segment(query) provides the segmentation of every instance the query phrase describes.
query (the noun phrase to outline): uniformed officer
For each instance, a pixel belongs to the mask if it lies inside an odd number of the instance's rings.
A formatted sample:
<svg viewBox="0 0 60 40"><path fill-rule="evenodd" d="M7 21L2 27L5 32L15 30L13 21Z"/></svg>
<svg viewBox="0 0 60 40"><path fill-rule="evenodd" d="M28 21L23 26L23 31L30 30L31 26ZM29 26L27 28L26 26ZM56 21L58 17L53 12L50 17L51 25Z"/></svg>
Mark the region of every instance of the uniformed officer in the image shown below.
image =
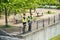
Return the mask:
<svg viewBox="0 0 60 40"><path fill-rule="evenodd" d="M23 17L22 20L23 26L23 30L22 28L23 31L23 35L25 33L26 21L26 17ZM25 15L24 13L23 15Z"/></svg>
<svg viewBox="0 0 60 40"><path fill-rule="evenodd" d="M29 28L28 26L28 31L31 31L32 23L32 15L31 15L29 16L28 17L28 22Z"/></svg>

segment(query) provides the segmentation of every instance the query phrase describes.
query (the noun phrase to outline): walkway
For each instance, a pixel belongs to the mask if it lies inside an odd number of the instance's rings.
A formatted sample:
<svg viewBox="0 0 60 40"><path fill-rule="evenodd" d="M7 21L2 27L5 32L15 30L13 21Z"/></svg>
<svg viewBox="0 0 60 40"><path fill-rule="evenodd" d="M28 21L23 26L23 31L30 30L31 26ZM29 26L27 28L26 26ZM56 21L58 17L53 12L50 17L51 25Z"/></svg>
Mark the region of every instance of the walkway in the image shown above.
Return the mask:
<svg viewBox="0 0 60 40"><path fill-rule="evenodd" d="M53 26L46 28L45 29L40 31L36 33L26 37L27 38L22 39L11 37L4 36L0 36L0 40L2 39L5 40L48 40L53 37L60 34L60 23L58 24L57 24Z"/></svg>

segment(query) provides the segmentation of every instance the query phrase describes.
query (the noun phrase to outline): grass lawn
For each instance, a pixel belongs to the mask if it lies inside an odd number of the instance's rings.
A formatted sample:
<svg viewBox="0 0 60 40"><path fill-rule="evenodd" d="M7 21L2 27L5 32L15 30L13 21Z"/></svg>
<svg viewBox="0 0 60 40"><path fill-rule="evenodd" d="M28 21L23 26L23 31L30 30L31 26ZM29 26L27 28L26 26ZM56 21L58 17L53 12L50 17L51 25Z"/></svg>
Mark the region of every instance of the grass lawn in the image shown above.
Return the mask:
<svg viewBox="0 0 60 40"><path fill-rule="evenodd" d="M13 26L7 25L9 26L1 25L0 24L0 28L11 28Z"/></svg>
<svg viewBox="0 0 60 40"><path fill-rule="evenodd" d="M51 40L60 40L60 35L57 36L50 39Z"/></svg>
<svg viewBox="0 0 60 40"><path fill-rule="evenodd" d="M54 12L49 12L51 13L46 12L45 14L54 14Z"/></svg>

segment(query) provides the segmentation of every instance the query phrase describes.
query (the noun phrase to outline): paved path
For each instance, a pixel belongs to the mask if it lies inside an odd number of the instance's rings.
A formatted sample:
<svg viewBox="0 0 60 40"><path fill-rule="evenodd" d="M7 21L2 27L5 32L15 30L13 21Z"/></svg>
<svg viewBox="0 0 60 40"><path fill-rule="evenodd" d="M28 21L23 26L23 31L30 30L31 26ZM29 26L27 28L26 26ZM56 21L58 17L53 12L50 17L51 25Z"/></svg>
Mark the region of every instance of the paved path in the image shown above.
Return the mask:
<svg viewBox="0 0 60 40"><path fill-rule="evenodd" d="M60 13L60 10L56 9L49 9L37 8L36 10L41 13L43 12L44 13L48 11L49 10L56 13ZM4 19L0 19L0 25L5 25L5 20ZM9 22L10 25L17 26L17 25L20 26L21 24L22 23L16 24L13 23L15 22ZM13 19L13 15L11 15L8 19L8 21L12 21ZM36 16L36 13L33 13L33 16ZM26 16L30 15L28 14L30 13L26 13ZM46 16L47 18L47 15L43 14L46 15L41 17L41 18ZM48 14L48 16L49 16L49 15Z"/></svg>
<svg viewBox="0 0 60 40"><path fill-rule="evenodd" d="M48 40L53 37L60 34L60 23L58 24L57 24L53 26L46 28L45 29L38 32L32 35L25 37L27 38L21 39L12 37L4 36L0 36L0 40Z"/></svg>
<svg viewBox="0 0 60 40"><path fill-rule="evenodd" d="M27 38L26 36L26 39L23 40L28 40L28 38L30 39L37 40L37 38L35 39L34 39L36 36L38 36L37 34L36 35L34 34L34 36L30 36ZM42 39L45 36L43 34L45 32L47 33L47 31L44 31L44 30L41 32L41 34L38 33L39 35L43 35ZM49 17L51 17L52 15L45 15L39 18L47 18L47 16ZM48 30L48 33L51 32L53 29L50 31L51 28L46 29ZM18 26L20 26L20 24L17 24ZM13 33L15 33L14 31ZM51 34L52 36L53 34ZM38 38L40 40L39 38L40 36ZM54 28L54 27L53 27ZM43 39L42 40L43 40Z"/></svg>
<svg viewBox="0 0 60 40"><path fill-rule="evenodd" d="M37 18L37 20L45 19L49 17L51 17L54 16L55 14L47 14L48 15L44 14L45 15ZM10 34L14 34L15 33L15 34L19 34L20 31L21 31L20 28L18 29L18 28L16 28L17 30L15 30L15 27L11 29L9 29L11 32ZM19 24L9 24L17 27L22 27L22 23L19 23ZM51 9L37 9L37 10L40 10L39 13L41 10L43 10L45 13L46 11L51 10ZM3 19L0 20L1 22L0 22L1 24L0 25L5 21ZM56 10L58 12L57 14L60 12L60 10L52 9L54 11ZM34 26L33 29L36 29L35 24L33 25ZM39 26L41 26L40 24ZM12 30L13 29L13 31ZM46 23L46 22L45 23ZM41 23L40 23L41 24ZM35 27L35 28L34 28ZM14 32L13 32L14 31Z"/></svg>

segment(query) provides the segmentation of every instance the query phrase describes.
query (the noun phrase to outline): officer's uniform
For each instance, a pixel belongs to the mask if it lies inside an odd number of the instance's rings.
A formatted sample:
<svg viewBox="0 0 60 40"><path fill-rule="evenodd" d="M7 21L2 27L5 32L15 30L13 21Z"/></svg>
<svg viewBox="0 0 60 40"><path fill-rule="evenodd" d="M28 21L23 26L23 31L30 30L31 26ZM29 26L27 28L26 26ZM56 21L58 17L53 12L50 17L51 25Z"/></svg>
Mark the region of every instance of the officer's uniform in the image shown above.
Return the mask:
<svg viewBox="0 0 60 40"><path fill-rule="evenodd" d="M32 16L28 16L28 24L29 26L28 31L31 31L32 23Z"/></svg>
<svg viewBox="0 0 60 40"><path fill-rule="evenodd" d="M26 23L26 18L24 17L22 18L23 28L23 33L25 33L25 29Z"/></svg>

